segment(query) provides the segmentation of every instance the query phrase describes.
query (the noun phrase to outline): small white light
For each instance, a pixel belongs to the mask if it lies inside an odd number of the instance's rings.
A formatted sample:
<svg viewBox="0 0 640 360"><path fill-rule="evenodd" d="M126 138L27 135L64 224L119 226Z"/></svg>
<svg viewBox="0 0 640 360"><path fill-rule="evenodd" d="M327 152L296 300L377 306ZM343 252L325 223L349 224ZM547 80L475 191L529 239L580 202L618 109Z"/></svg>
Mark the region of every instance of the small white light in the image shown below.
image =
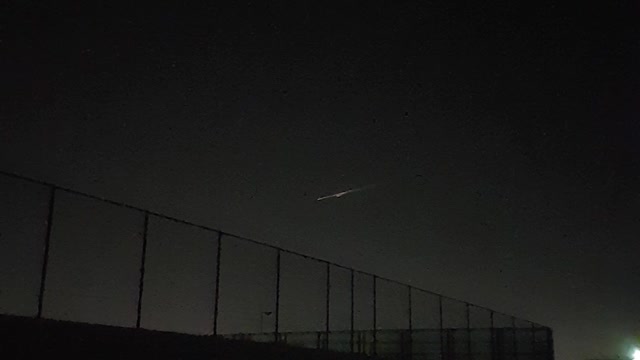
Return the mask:
<svg viewBox="0 0 640 360"><path fill-rule="evenodd" d="M640 349L636 348L633 352L632 357L633 360L640 360Z"/></svg>

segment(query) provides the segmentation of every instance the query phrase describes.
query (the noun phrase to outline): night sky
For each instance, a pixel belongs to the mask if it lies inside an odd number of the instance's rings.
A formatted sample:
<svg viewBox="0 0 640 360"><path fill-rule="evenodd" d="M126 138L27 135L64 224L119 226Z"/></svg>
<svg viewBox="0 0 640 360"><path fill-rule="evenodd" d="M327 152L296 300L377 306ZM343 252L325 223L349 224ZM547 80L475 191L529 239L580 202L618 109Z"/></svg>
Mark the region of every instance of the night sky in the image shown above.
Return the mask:
<svg viewBox="0 0 640 360"><path fill-rule="evenodd" d="M525 5L518 2L465 3L414 1L346 2L341 5L307 1L244 2L232 7L217 1L187 1L184 5L91 3L69 5L58 2L12 1L0 6L0 169L74 188L326 259L534 320L554 328L558 360L627 352L628 339L639 334L640 267L638 263L640 222L639 174L640 44L637 28L639 6L606 1L595 7L565 6L544 0ZM370 185L367 190L321 201L317 197ZM194 270L211 265L202 259L193 263ZM128 217L125 222L134 228L142 220ZM193 285L183 284L185 297Z"/></svg>

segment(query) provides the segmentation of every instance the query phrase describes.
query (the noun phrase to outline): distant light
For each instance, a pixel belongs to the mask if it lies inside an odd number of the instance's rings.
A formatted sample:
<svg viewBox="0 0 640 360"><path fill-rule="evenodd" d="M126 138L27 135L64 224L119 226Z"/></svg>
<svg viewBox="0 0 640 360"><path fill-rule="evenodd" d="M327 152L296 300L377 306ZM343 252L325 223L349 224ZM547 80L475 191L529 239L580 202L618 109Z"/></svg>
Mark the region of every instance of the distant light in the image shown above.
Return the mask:
<svg viewBox="0 0 640 360"><path fill-rule="evenodd" d="M633 360L640 360L640 349L636 348L633 352L632 357Z"/></svg>

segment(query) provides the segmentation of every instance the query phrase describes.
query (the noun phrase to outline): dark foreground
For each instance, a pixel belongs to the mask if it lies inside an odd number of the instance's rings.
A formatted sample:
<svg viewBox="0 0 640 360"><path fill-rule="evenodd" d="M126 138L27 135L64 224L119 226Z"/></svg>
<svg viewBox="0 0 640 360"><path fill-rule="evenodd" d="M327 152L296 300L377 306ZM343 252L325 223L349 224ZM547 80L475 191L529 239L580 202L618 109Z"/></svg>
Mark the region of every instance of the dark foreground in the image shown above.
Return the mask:
<svg viewBox="0 0 640 360"><path fill-rule="evenodd" d="M330 359L345 360L350 359L363 360L368 358L361 355L346 354L297 348L276 344L264 344L246 341L234 341L208 336L199 336L138 329L86 324L42 319L43 320L13 316L0 315L0 359L51 359L55 358L70 359L189 359L218 359L222 360L249 359L315 359L319 360Z"/></svg>

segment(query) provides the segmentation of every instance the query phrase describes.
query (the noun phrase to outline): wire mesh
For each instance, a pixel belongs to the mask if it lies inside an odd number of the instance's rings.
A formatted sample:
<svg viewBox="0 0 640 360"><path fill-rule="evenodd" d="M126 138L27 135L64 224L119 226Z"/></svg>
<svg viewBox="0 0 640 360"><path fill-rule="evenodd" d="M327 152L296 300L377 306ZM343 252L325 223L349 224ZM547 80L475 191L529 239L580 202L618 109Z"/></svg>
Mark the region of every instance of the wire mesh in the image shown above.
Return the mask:
<svg viewBox="0 0 640 360"><path fill-rule="evenodd" d="M215 334L228 338L267 342L279 341L293 346L368 354L397 359L553 359L552 334L549 328L471 304L276 247L222 233L217 230L142 209L13 175L0 176L0 300L1 313L30 316L131 327L139 323L144 328L196 334Z"/></svg>
<svg viewBox="0 0 640 360"><path fill-rule="evenodd" d="M469 335L470 339L470 353L472 358L480 360L487 359L491 359L492 351L492 314L490 310L476 306L470 304L469 308L470 326L470 331Z"/></svg>
<svg viewBox="0 0 640 360"><path fill-rule="evenodd" d="M139 281L138 280L141 250L143 217L142 213L60 191L56 198L49 256L43 315L48 318L109 325L130 326L135 325Z"/></svg>
<svg viewBox="0 0 640 360"><path fill-rule="evenodd" d="M440 325L441 327L440 308L440 296L435 294L415 289L412 293L412 351L416 359L441 359L442 355Z"/></svg>
<svg viewBox="0 0 640 360"><path fill-rule="evenodd" d="M374 329L374 301L373 297L374 287L373 288L374 276L357 272L354 274L354 329L360 331L365 330L370 331Z"/></svg>
<svg viewBox="0 0 640 360"><path fill-rule="evenodd" d="M215 296L215 274L217 254L217 233L151 216L149 221L144 284L142 303L142 317L141 326L150 329L198 334L211 334L213 330L213 311Z"/></svg>
<svg viewBox="0 0 640 360"><path fill-rule="evenodd" d="M282 253L280 292L280 329L283 333L304 332L324 332L326 323L326 264L317 261L306 259L295 254ZM311 347L308 340L304 340L305 347ZM315 338L312 344L315 349Z"/></svg>
<svg viewBox="0 0 640 360"><path fill-rule="evenodd" d="M25 316L36 316L38 307L38 297L41 274L41 267L43 255L43 240L45 236L48 204L50 189L45 186L0 176L0 232L0 312L8 313Z"/></svg>
<svg viewBox="0 0 640 360"><path fill-rule="evenodd" d="M220 282L218 334L225 336L236 334L262 334L267 333L274 334L276 325L276 309L277 281L276 277L277 257L277 250L241 241L225 235L222 240ZM256 340L273 341L275 336L268 335L256 337Z"/></svg>
<svg viewBox="0 0 640 360"><path fill-rule="evenodd" d="M351 285L351 270L336 266L330 266L330 285L329 308L329 323L328 348L333 351L346 352L351 352L351 327L352 313L351 302L352 298Z"/></svg>

